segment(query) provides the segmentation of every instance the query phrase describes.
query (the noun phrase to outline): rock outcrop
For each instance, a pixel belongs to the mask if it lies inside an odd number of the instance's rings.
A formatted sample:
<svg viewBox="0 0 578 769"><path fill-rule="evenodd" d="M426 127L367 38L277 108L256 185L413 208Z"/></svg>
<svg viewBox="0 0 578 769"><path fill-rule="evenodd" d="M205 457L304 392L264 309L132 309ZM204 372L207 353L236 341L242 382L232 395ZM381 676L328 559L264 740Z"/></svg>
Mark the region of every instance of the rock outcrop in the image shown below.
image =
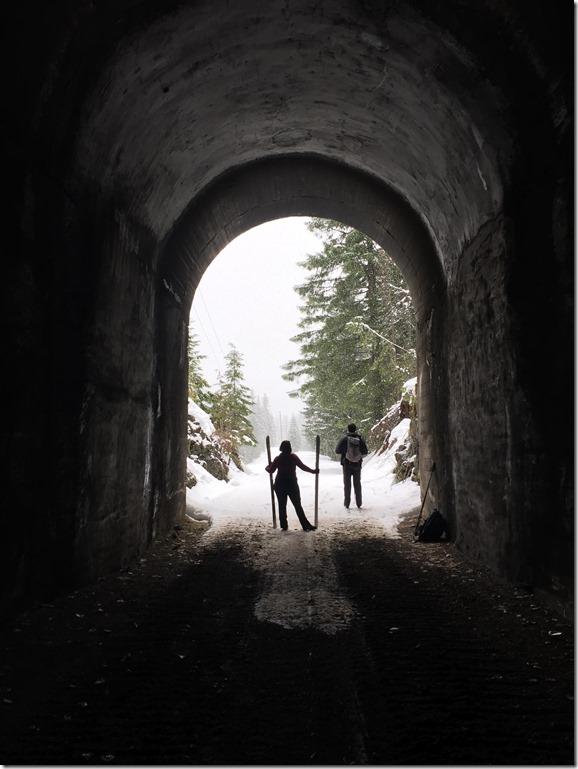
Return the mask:
<svg viewBox="0 0 578 769"><path fill-rule="evenodd" d="M196 404L189 400L188 419L188 455L192 463L200 465L208 472L219 480L229 481L228 464L219 441L214 434L214 428L209 416ZM188 488L195 487L197 480L189 462L187 470L187 477L186 484Z"/></svg>
<svg viewBox="0 0 578 769"><path fill-rule="evenodd" d="M395 455L397 463L395 473L397 480L403 480L411 476L414 481L419 481L419 463L417 423L417 398L416 391L417 379L413 378L404 384L400 401L392 406L381 420L372 428L371 435L372 442L379 445L376 455L392 447L397 438L391 436L395 427L404 419L410 418L411 422L407 441L399 445Z"/></svg>

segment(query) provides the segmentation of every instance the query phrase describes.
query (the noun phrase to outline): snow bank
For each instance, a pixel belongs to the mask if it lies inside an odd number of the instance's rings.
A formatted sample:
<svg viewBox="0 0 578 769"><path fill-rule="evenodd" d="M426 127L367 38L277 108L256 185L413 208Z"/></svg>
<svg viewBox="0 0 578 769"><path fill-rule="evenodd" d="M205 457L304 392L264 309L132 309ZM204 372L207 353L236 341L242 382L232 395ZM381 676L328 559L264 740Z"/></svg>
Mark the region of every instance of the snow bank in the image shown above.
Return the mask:
<svg viewBox="0 0 578 769"><path fill-rule="evenodd" d="M210 436L214 433L215 429L210 417L200 406L190 399L188 401L188 414L193 417L199 424L207 436Z"/></svg>

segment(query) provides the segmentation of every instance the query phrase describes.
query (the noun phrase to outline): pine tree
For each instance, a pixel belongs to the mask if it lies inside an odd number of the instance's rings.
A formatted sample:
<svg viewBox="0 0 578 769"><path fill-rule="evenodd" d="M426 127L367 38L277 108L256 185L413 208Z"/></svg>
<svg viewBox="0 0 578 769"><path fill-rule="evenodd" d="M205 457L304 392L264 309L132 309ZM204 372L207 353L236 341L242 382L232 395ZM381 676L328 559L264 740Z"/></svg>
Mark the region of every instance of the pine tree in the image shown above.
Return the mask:
<svg viewBox="0 0 578 769"><path fill-rule="evenodd" d="M219 377L219 382L217 391L213 397L211 416L216 433L231 459L239 469L243 469L239 453L242 446L254 446L256 442L250 418L254 401L249 388L245 385L242 366L243 358L234 345L230 344L230 352L225 356L226 366L225 373Z"/></svg>
<svg viewBox="0 0 578 769"><path fill-rule="evenodd" d="M201 362L206 356L201 355L199 351L200 341L191 323L189 329L187 348L188 348L188 397L203 409L209 413L211 406L211 395L209 385L205 379L202 371Z"/></svg>
<svg viewBox="0 0 578 769"><path fill-rule="evenodd" d="M270 409L268 396L265 394L262 398L251 393L254 403L251 411L250 418L256 442L255 446L247 446L242 448L241 455L246 462L254 461L265 449L266 435L270 436L274 446L276 438L274 432L274 419Z"/></svg>
<svg viewBox="0 0 578 769"><path fill-rule="evenodd" d="M302 440L301 429L297 420L296 416L293 414L290 421L289 430L289 439L291 443L292 447L294 451L299 451L302 446Z"/></svg>
<svg viewBox="0 0 578 769"><path fill-rule="evenodd" d="M370 427L381 418L391 403L397 399L402 383L415 374L415 324L409 294L398 269L378 245L362 233L335 221L313 219L308 227L322 237L325 245L319 253L309 255L301 265L310 270L306 282L295 289L302 298L300 332L292 339L301 345L301 359L286 364L284 379L302 382L294 393L305 402L305 430L308 437L321 435L323 451L333 455L336 442L348 423L354 421L361 429Z"/></svg>
<svg viewBox="0 0 578 769"><path fill-rule="evenodd" d="M262 446L265 442L266 436L269 435L274 444L276 441L276 434L274 424L274 418L270 408L270 403L266 393L263 397L261 404L261 418L262 432L260 437Z"/></svg>

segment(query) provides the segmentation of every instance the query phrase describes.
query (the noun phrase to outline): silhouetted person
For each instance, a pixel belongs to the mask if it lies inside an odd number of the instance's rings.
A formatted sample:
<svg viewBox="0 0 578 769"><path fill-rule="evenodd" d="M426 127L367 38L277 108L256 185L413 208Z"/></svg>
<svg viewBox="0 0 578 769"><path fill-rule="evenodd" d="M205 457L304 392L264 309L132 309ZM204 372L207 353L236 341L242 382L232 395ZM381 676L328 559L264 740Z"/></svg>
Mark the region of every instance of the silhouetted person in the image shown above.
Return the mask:
<svg viewBox="0 0 578 769"><path fill-rule="evenodd" d="M356 429L356 425L352 423L348 425L348 434L341 439L336 448L336 453L341 454L341 463L343 470L344 492L344 504L345 508L349 509L351 500L351 486L352 480L356 502L358 509L362 506L361 472L362 462L362 457L368 455L368 450L365 442Z"/></svg>
<svg viewBox="0 0 578 769"><path fill-rule="evenodd" d="M278 500L280 525L282 530L287 530L287 498L289 497L304 531L311 531L317 529L307 520L301 504L300 492L296 472L297 467L313 474L318 474L320 470L310 468L303 463L296 454L292 453L291 441L283 440L279 446L280 454L264 469L271 474L276 470L277 474L274 484L274 489Z"/></svg>

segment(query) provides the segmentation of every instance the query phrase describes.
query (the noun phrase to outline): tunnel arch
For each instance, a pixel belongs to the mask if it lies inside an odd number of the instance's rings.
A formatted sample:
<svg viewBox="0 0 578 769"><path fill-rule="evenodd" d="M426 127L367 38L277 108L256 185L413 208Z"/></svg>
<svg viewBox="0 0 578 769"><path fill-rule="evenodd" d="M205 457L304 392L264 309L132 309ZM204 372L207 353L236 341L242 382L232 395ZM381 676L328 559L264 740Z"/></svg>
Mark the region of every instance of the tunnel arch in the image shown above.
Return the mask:
<svg viewBox="0 0 578 769"><path fill-rule="evenodd" d="M272 219L288 216L317 216L341 221L362 231L378 243L399 267L409 287L416 314L420 449L421 466L430 467L437 460L437 475L430 486L430 502L443 507L455 527L451 504L452 486L437 479L451 478L451 468L446 464L451 455L448 440L448 418L443 369L437 362L443 360L443 351L435 340L443 339L445 283L441 264L425 224L400 195L368 175L323 158L298 155L262 160L234 170L217 181L187 209L164 245L158 283L159 305L162 309L162 339L172 340L184 331L183 317L188 317L194 293L205 269L227 244L243 232ZM175 376L178 364L173 346L162 359L158 375L166 400L173 404L170 416L160 421L161 444L173 446L186 443L177 440L186 421L186 366ZM172 488L182 487L186 463L185 450L175 464L164 466L169 475L163 482Z"/></svg>
<svg viewBox="0 0 578 769"><path fill-rule="evenodd" d="M142 3L82 4L73 10L64 1L34 8L13 4L6 10L4 82L7 190L6 237L14 257L7 260L3 312L11 333L6 354L6 403L12 404L3 431L5 487L9 498L2 607L43 591L45 586L92 578L127 563L176 520L183 496L178 474L166 471L182 462L181 437L169 425L183 393L187 306L204 263L239 230L283 212L337 213L380 243L403 267L420 317L421 379L438 398L423 430L444 440L432 450L444 471L438 479L443 506L456 518L457 545L505 577L564 591L573 584L573 434L551 421L551 380L565 405L573 400L573 77L571 8L512 0L461 2L310 0L234 3L149 0ZM38 479L49 491L46 511L39 511L25 478L38 452L50 457ZM301 167L318 189L311 208L292 166Z"/></svg>
<svg viewBox="0 0 578 769"><path fill-rule="evenodd" d="M424 222L399 193L368 175L327 158L300 155L265 158L224 174L189 205L162 246L159 275L161 285L169 285L186 305L190 305L194 291L204 270L220 251L237 236L266 221L287 216L312 216L335 219L362 231L377 242L399 267L410 289L416 313L420 319L428 312L434 296L444 290L444 276L439 256Z"/></svg>

